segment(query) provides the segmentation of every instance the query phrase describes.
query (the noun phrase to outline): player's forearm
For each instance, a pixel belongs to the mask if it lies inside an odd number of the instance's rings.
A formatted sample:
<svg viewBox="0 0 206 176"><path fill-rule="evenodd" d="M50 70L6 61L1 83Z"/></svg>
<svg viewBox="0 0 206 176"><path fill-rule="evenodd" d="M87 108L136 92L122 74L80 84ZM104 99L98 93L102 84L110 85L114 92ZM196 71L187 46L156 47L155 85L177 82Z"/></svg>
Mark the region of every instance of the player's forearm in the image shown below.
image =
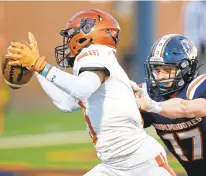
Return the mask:
<svg viewBox="0 0 206 176"><path fill-rule="evenodd" d="M174 98L167 101L162 102L162 109L160 113L162 115L167 117L186 118L201 117L206 116L206 100L202 98L191 100L186 100L178 98Z"/></svg>
<svg viewBox="0 0 206 176"><path fill-rule="evenodd" d="M199 99L189 100L185 100L184 99L183 104L185 111L185 117L191 118L192 117L202 117L206 116L206 99L202 98L197 98Z"/></svg>
<svg viewBox="0 0 206 176"><path fill-rule="evenodd" d="M50 82L45 78L44 77L37 73L36 75L39 82L41 86L45 92L56 106L61 110L65 112L72 112L76 110L80 109L80 107L73 97L64 92L60 89Z"/></svg>
<svg viewBox="0 0 206 176"><path fill-rule="evenodd" d="M180 118L185 117L185 108L182 104L183 99L179 99L177 102L176 99L172 99L165 101L161 102L161 110L159 114L165 117L172 118Z"/></svg>
<svg viewBox="0 0 206 176"><path fill-rule="evenodd" d="M193 117L195 117L194 113L188 111L187 107L182 103L186 100L184 100L180 98L174 98L161 102L157 102L148 98L148 102L151 102L149 103L142 103L148 105L146 106L142 106L144 107L143 110L145 110L149 112L153 112L161 115L165 117L172 118Z"/></svg>
<svg viewBox="0 0 206 176"><path fill-rule="evenodd" d="M78 76L75 76L73 75L60 70L55 67L52 67L50 71L48 73L46 77L46 79L53 83L55 85L63 91L67 93L73 97L78 100L84 100L86 99L100 87L101 83L101 82L97 74L94 74L96 73L86 71L82 73Z"/></svg>

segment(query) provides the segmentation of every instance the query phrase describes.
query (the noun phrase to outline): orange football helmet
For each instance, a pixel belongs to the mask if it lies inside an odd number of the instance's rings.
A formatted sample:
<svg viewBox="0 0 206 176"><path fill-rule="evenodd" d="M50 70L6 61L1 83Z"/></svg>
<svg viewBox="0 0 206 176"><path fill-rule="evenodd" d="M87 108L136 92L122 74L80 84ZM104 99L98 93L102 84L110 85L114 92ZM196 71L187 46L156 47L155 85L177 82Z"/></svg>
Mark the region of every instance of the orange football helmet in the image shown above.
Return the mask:
<svg viewBox="0 0 206 176"><path fill-rule="evenodd" d="M73 67L73 64L76 57L81 51L83 48L87 47L91 44L98 44L105 45L110 47L117 48L119 40L120 27L117 21L109 14L103 11L99 10L90 9L81 11L73 16L67 24L65 29L60 32L63 37L63 45L57 46L55 49L56 59L59 66L64 67Z"/></svg>

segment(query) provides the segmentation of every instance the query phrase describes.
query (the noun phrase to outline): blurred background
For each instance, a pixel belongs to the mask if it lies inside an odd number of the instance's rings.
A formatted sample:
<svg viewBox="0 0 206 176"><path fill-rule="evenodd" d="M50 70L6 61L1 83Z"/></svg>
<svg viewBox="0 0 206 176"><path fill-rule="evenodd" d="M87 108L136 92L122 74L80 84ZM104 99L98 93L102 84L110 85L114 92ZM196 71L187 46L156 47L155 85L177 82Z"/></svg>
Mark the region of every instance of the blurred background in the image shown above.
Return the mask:
<svg viewBox="0 0 206 176"><path fill-rule="evenodd" d="M64 28L68 20L76 13L81 10L89 8L95 8L107 11L115 17L121 26L121 39L118 54L118 58L121 64L131 79L139 83L144 81L144 69L143 65L151 46L154 41L163 35L171 33L176 33L185 34L195 42L201 55L201 63L204 63L205 46L203 37L196 38L202 33L196 30L199 29L205 31L202 21L197 24L192 19L196 14L200 20L204 20L205 9L201 10L199 7L204 8L204 2L168 1L159 1L155 2L145 1L92 1L74 2L71 1L67 2L0 2L0 56L5 55L9 42L17 40L24 40L28 41L28 31L32 32L36 38L38 42L41 54L47 56L48 61L55 64L54 49L57 45L62 45L63 39L59 34L60 30ZM57 110L40 87L34 75L32 79L27 85L15 91L7 87L0 76L0 172L0 176L29 175L42 176L40 175L61 176L67 175L76 176L82 175L97 164L98 160L85 126L83 113L80 111L68 114L63 113ZM168 153L169 164L173 167L177 174L182 176L186 175L183 169L170 153ZM154 131L151 127L148 132L159 140ZM202 73L206 69L202 66Z"/></svg>

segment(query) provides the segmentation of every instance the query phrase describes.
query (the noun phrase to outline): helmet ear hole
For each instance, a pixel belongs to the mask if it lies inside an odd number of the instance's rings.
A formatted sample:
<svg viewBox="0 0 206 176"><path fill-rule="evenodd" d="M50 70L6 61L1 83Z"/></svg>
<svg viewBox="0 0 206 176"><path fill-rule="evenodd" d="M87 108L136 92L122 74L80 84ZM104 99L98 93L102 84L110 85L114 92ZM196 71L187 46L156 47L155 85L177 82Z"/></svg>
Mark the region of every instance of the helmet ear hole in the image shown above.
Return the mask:
<svg viewBox="0 0 206 176"><path fill-rule="evenodd" d="M99 21L102 21L103 20L101 16L99 14L98 17Z"/></svg>
<svg viewBox="0 0 206 176"><path fill-rule="evenodd" d="M80 44L81 44L87 40L86 38L80 38L82 39L78 39L76 42Z"/></svg>

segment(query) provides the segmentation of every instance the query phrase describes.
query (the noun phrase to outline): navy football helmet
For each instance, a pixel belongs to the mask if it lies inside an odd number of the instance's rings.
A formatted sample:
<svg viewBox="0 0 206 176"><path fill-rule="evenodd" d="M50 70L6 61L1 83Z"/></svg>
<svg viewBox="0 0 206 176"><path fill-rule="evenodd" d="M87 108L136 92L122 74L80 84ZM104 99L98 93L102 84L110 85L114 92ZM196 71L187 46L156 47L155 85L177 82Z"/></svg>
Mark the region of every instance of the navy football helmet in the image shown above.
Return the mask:
<svg viewBox="0 0 206 176"><path fill-rule="evenodd" d="M176 34L170 34L164 36L157 41L155 43L152 47L148 57L145 64L146 80L148 92L150 96L161 96L170 95L184 87L185 84L190 81L197 76L197 69L198 71L197 62L198 64L197 55L197 50L195 46L191 40L182 35ZM169 78L157 79L155 75L155 66L169 66L169 68L176 67L175 77L171 77L169 72ZM165 85L172 85L168 86Z"/></svg>

